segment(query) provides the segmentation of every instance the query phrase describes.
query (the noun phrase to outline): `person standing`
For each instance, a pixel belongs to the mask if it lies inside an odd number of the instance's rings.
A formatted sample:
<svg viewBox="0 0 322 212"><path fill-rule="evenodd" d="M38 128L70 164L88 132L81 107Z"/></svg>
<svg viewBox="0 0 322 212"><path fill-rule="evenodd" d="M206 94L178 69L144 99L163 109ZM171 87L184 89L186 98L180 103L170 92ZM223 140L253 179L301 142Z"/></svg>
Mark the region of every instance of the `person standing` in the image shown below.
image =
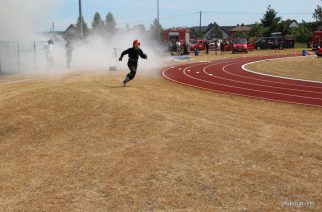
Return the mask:
<svg viewBox="0 0 322 212"><path fill-rule="evenodd" d="M44 47L46 58L47 66L48 68L53 66L53 54L52 56L53 44L54 44L53 40L50 39Z"/></svg>
<svg viewBox="0 0 322 212"><path fill-rule="evenodd" d="M279 41L279 50L283 50L284 42L282 38L280 38Z"/></svg>
<svg viewBox="0 0 322 212"><path fill-rule="evenodd" d="M277 39L274 39L274 43L273 43L275 51L275 53L279 53L279 43Z"/></svg>
<svg viewBox="0 0 322 212"><path fill-rule="evenodd" d="M183 53L184 55L188 55L189 54L188 49L188 44L185 40L184 42L183 49L184 47Z"/></svg>
<svg viewBox="0 0 322 212"><path fill-rule="evenodd" d="M122 52L121 57L120 55L119 61L122 61L122 59L127 53L129 57L128 62L127 64L130 71L131 72L127 74L123 82L123 86L126 87L128 82L134 79L134 78L136 74L138 65L138 61L139 57L144 58L142 59L147 59L147 55L140 49L140 41L138 40L134 40L133 43L133 47L126 50Z"/></svg>
<svg viewBox="0 0 322 212"><path fill-rule="evenodd" d="M73 46L72 46L70 41L67 41L66 46L65 44L66 56L66 62L67 68L70 68L72 60L72 53L74 49Z"/></svg>
<svg viewBox="0 0 322 212"><path fill-rule="evenodd" d="M178 57L181 53L181 42L178 40L176 43L176 48Z"/></svg>
<svg viewBox="0 0 322 212"><path fill-rule="evenodd" d="M205 41L205 45L206 55L210 54L209 53L209 44L207 40Z"/></svg>
<svg viewBox="0 0 322 212"><path fill-rule="evenodd" d="M220 43L220 47L221 55L224 55L225 54L224 47L224 43L222 40Z"/></svg>
<svg viewBox="0 0 322 212"><path fill-rule="evenodd" d="M216 40L214 41L215 55L219 54L218 53L218 41Z"/></svg>

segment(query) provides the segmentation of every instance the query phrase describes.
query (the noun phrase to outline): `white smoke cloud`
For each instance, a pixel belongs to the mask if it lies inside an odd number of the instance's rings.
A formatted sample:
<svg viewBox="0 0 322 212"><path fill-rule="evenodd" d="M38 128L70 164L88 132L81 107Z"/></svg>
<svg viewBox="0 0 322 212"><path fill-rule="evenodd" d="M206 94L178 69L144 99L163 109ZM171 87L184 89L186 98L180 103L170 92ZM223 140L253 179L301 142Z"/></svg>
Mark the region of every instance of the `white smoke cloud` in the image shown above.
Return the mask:
<svg viewBox="0 0 322 212"><path fill-rule="evenodd" d="M43 20L47 20L63 4L64 0L0 0L0 61L3 70L15 71L19 68L19 73L30 73L34 74L41 73L47 73L45 50L43 48L47 39L52 38L48 35L46 38L43 34L39 34L39 30L34 24ZM137 39L141 40L141 47L148 56L148 60L140 60L139 65L139 70L146 76L153 76L158 75L158 72L153 72L159 67L163 65L161 55L163 51L155 43L155 41L151 41L148 33L141 33L134 31L126 31L120 30L111 38L106 38L106 36L91 35L84 41L73 42L74 49L73 53L72 70L97 69L101 69L108 70L109 66L117 66L119 70L127 70L127 57L124 57L123 62L119 62L118 59L122 51L132 46L133 40ZM65 40L55 40L52 53L54 63L50 71L57 73L63 73L67 71L66 66ZM114 53L114 49L116 49L116 59Z"/></svg>
<svg viewBox="0 0 322 212"><path fill-rule="evenodd" d="M128 56L124 56L122 62L118 61L118 59L123 51L128 48L132 47L132 43L135 39L139 39L141 43L141 48L148 56L148 61L140 58L139 63L138 70L141 76L159 76L159 72L158 68L164 66L164 59L163 57L164 49L160 46L156 44L156 41L150 39L148 32L143 34L139 32L135 31L118 31L111 39L98 35L93 35L86 39L85 43L80 43L78 42L74 44L75 49L73 53L73 66L81 68L96 68L106 70L108 70L110 66L116 66L119 70L128 71L127 62Z"/></svg>
<svg viewBox="0 0 322 212"><path fill-rule="evenodd" d="M58 7L63 3L63 0L1 0L0 3L0 40L34 40L34 38L38 29L36 29L35 23L41 20L45 20L49 15L53 14Z"/></svg>

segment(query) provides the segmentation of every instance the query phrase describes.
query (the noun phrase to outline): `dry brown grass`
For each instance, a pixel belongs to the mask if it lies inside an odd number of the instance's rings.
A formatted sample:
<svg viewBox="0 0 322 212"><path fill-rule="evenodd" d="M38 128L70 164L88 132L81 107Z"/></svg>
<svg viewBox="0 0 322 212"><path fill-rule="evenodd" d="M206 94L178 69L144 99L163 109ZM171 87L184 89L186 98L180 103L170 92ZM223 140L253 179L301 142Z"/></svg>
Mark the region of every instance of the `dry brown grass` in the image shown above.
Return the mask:
<svg viewBox="0 0 322 212"><path fill-rule="evenodd" d="M79 211L180 210L199 211L266 210L275 211L284 209L280 206L283 201L314 201L315 207L286 207L291 210L304 209L321 210L322 140L322 109L285 104L227 95L190 88L164 80L160 77L146 78L139 74L128 88L119 87L123 74L111 74L99 71L89 73L73 74L10 84L0 84L0 211L24 210L47 211Z"/></svg>

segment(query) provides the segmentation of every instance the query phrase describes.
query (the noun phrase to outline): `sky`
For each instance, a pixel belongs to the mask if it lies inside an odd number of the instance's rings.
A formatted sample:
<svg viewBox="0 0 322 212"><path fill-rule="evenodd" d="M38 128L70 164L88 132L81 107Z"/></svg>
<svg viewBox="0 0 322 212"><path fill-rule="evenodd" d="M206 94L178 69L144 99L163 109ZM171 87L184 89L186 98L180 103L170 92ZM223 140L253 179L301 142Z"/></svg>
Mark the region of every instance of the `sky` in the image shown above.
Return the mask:
<svg viewBox="0 0 322 212"><path fill-rule="evenodd" d="M266 10L268 5L271 5L283 19L294 19L300 22L304 20L308 22L313 21L312 15L317 5L322 5L322 1L318 0L226 0L222 1L214 0L204 0L200 1L192 0L159 0L160 10L160 22L163 28L191 26L199 26L199 12L202 11L202 25L208 25L209 23L216 22L222 26L242 24L242 23L249 24L259 22ZM113 14L119 28L125 28L126 24L133 26L139 24L144 24L147 28L157 16L157 0L139 0L135 1L131 0L82 0L83 16L90 27L95 12L99 12L104 19L109 11ZM37 21L35 25L43 30L50 29L53 21L55 24L55 30L63 30L67 28L70 23L75 23L78 16L78 0L60 0L48 14L46 18Z"/></svg>

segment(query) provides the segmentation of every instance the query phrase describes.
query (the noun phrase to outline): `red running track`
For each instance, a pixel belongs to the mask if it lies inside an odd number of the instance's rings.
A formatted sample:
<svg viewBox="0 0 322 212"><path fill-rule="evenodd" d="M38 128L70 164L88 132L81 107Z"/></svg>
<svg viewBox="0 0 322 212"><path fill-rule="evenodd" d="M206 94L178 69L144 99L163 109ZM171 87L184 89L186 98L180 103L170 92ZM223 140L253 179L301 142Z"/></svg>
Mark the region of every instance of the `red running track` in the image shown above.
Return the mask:
<svg viewBox="0 0 322 212"><path fill-rule="evenodd" d="M244 70L243 65L253 62L270 59L286 59L287 56L275 55L277 56L254 57L222 60L209 62L203 62L181 65L165 69L161 74L167 79L179 83L198 88L242 96L258 98L268 100L311 106L322 107L322 82L308 81L303 80L270 76Z"/></svg>

